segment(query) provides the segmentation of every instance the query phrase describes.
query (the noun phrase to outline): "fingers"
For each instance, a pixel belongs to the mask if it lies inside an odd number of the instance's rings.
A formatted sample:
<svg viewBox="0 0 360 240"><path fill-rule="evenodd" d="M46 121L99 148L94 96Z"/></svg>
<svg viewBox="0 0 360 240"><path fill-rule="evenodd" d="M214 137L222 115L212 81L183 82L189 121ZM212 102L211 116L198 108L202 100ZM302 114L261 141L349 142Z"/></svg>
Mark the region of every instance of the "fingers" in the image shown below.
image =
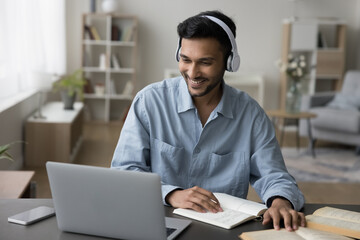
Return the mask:
<svg viewBox="0 0 360 240"><path fill-rule="evenodd" d="M195 210L200 212L204 212L209 211L215 213L221 211L222 211L220 204L218 200L213 194L213 193L202 188L195 186L195 187L188 189L188 196L187 201L190 202L191 208Z"/></svg>
<svg viewBox="0 0 360 240"><path fill-rule="evenodd" d="M213 193L202 188L196 186L189 189L181 190L177 190L171 193L167 197L167 201L174 207L187 208L192 209L199 212L204 212L209 211L215 213L221 211L223 211L218 200Z"/></svg>
<svg viewBox="0 0 360 240"><path fill-rule="evenodd" d="M298 230L299 226L304 227L306 226L306 222L304 213L295 211L296 210L291 210L289 211L285 209L282 209L279 211L273 209L269 209L264 213L263 220L263 225L269 224L272 220L273 224L273 228L277 230L281 229L280 228L280 223L282 218L283 219L284 227L289 231Z"/></svg>
<svg viewBox="0 0 360 240"><path fill-rule="evenodd" d="M300 226L305 227L306 223L306 221L304 213L295 211L287 205L280 202L281 203L275 204L273 204L264 214L263 225L269 224L272 219L274 229L279 230L280 228L280 222L283 218L284 227L289 231L297 230Z"/></svg>

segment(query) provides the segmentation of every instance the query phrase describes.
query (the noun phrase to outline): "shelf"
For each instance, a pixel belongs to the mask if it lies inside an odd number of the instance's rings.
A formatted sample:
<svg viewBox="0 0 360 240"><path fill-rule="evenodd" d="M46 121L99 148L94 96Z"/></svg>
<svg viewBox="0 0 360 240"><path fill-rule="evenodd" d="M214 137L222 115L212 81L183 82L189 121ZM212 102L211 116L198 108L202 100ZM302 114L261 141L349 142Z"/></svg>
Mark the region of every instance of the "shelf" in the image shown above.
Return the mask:
<svg viewBox="0 0 360 240"><path fill-rule="evenodd" d="M101 95L92 94L86 93L88 94L84 94L84 98L87 99L98 99L103 100L105 99L105 95L99 96Z"/></svg>
<svg viewBox="0 0 360 240"><path fill-rule="evenodd" d="M108 70L112 73L127 73L131 74L135 73L135 69L133 68L124 68L116 69L112 68Z"/></svg>
<svg viewBox="0 0 360 240"><path fill-rule="evenodd" d="M105 73L106 71L106 69L104 69L97 67L83 67L83 71L86 72L101 72Z"/></svg>
<svg viewBox="0 0 360 240"><path fill-rule="evenodd" d="M83 39L83 44L88 45L97 45L104 46L108 45L113 46L133 47L137 46L136 45L136 43L131 41L130 42L120 41L115 41L97 40L85 39L84 41Z"/></svg>
<svg viewBox="0 0 360 240"><path fill-rule="evenodd" d="M341 89L345 67L346 41L346 34L347 28L343 20L331 18L324 18L320 19L300 19L295 21L283 20L282 47L281 62L287 62L289 54L296 55L304 55L306 60L308 78L305 85L301 86L304 94L313 94L324 89L331 91L336 91ZM289 78L285 72L280 72L280 108L285 110L286 104L286 97L289 86Z"/></svg>
<svg viewBox="0 0 360 240"><path fill-rule="evenodd" d="M116 94L107 94L103 95L89 94L84 94L84 98L87 99L97 99L102 100L109 99L126 100L131 100L133 99L132 95Z"/></svg>
<svg viewBox="0 0 360 240"><path fill-rule="evenodd" d="M116 94L118 95L109 95L110 97L110 99L117 100L128 100L130 101L134 98L130 95Z"/></svg>
<svg viewBox="0 0 360 240"><path fill-rule="evenodd" d="M85 39L84 41L83 39L83 44L88 45L99 45L103 46L107 45L107 42L109 41L103 40L95 40Z"/></svg>
<svg viewBox="0 0 360 240"><path fill-rule="evenodd" d="M131 41L132 42L118 41L111 41L110 44L112 46L118 46L131 47L135 47L136 45L136 43Z"/></svg>
<svg viewBox="0 0 360 240"><path fill-rule="evenodd" d="M319 80L332 80L330 79L336 80L342 77L342 75L340 74L318 74L317 72L316 77Z"/></svg>
<svg viewBox="0 0 360 240"><path fill-rule="evenodd" d="M102 120L106 122L110 121L123 119L122 116L123 109L128 107L129 103L133 98L134 93L133 90L126 91L130 83L135 87L136 73L137 37L138 22L137 17L127 15L101 14L83 14L83 24L84 28L82 44L82 62L84 76L89 84L87 90L88 94L84 94L84 101L87 106L89 119L92 120ZM102 96L94 93L99 85L104 86L105 92ZM94 28L98 31L101 40L94 40L96 36ZM130 93L126 95L115 93L124 93Z"/></svg>

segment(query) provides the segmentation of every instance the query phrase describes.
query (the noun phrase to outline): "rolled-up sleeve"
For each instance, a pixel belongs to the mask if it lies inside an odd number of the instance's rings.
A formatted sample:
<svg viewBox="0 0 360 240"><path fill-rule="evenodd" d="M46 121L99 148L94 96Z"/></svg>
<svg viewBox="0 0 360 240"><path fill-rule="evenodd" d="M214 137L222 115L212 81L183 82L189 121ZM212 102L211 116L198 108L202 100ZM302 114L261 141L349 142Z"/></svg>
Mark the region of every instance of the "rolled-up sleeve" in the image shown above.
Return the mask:
<svg viewBox="0 0 360 240"><path fill-rule="evenodd" d="M299 189L294 178L289 174L286 168L280 148L276 139L275 132L271 122L266 115L260 111L259 115L255 117L252 141L254 147L254 151L251 157L251 164L250 183L265 204L271 197L278 196L283 197L290 201L295 210L299 211L303 206L305 201L302 193Z"/></svg>

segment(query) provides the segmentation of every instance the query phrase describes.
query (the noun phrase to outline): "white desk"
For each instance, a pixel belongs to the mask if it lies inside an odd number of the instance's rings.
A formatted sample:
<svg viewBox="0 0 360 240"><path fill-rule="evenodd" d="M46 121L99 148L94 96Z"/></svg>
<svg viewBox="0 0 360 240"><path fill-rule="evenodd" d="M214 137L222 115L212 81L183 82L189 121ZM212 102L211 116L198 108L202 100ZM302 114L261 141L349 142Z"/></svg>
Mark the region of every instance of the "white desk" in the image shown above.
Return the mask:
<svg viewBox="0 0 360 240"><path fill-rule="evenodd" d="M32 116L27 120L26 124L25 137L27 144L25 145L26 153L26 157L25 162L26 166L43 166L48 161L72 162L80 146L82 138L83 107L83 103L77 101L74 105L74 110L63 110L63 102L48 102L42 109L42 114L47 118L43 119L36 118Z"/></svg>

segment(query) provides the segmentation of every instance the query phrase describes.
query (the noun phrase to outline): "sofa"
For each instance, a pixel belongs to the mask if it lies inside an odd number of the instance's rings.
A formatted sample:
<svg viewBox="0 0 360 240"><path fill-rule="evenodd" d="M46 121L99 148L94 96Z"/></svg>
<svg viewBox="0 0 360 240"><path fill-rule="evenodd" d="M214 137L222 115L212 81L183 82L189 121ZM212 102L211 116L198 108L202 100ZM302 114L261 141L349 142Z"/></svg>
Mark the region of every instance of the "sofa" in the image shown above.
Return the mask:
<svg viewBox="0 0 360 240"><path fill-rule="evenodd" d="M311 129L314 143L315 145L317 139L335 142L343 144L355 146L357 154L360 154L360 71L351 70L346 73L341 91L337 92L322 92L311 95L305 95L302 97L301 110L311 112L317 114L316 118L311 119ZM307 122L301 119L299 129L300 136L304 136L308 137Z"/></svg>

